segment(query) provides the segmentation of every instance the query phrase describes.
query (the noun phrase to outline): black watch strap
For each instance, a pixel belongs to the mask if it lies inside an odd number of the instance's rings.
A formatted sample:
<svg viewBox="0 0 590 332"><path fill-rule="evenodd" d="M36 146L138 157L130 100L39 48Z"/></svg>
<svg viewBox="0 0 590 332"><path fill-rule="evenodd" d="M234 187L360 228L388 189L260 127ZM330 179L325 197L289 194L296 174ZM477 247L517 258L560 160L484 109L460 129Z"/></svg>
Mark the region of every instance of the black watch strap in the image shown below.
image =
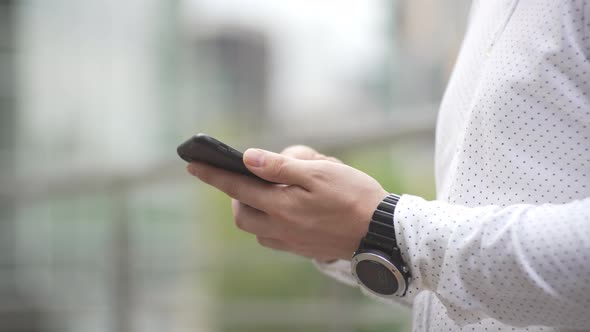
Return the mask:
<svg viewBox="0 0 590 332"><path fill-rule="evenodd" d="M390 255L391 261L397 268L405 281L405 285L408 285L411 277L408 269L402 258L397 244L394 226L394 215L397 204L401 196L394 194L390 194L383 199L374 212L371 219L367 233L360 243L359 250L368 250L375 249ZM403 292L402 296L406 294L407 287Z"/></svg>
<svg viewBox="0 0 590 332"><path fill-rule="evenodd" d="M363 240L366 246L381 250L389 254L397 250L397 246L393 220L395 209L400 196L394 194L390 194L382 200L374 212L369 225L368 231Z"/></svg>

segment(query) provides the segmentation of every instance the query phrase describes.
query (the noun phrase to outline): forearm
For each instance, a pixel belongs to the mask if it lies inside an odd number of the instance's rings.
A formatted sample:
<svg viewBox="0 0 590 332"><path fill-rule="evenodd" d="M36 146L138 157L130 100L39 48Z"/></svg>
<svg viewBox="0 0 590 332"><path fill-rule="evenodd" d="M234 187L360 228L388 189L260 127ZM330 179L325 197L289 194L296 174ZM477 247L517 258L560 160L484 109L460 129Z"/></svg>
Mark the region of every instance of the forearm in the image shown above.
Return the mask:
<svg viewBox="0 0 590 332"><path fill-rule="evenodd" d="M587 237L590 232L590 199L559 205L516 205L503 208L494 206L469 208L436 201L429 202L417 197L404 195L398 204L394 218L398 244L413 276L413 288L432 290L448 309L448 314L460 323L469 323L470 313L484 314L512 325L521 326L536 324L582 329L590 328L590 321L587 314L590 307L590 241Z"/></svg>

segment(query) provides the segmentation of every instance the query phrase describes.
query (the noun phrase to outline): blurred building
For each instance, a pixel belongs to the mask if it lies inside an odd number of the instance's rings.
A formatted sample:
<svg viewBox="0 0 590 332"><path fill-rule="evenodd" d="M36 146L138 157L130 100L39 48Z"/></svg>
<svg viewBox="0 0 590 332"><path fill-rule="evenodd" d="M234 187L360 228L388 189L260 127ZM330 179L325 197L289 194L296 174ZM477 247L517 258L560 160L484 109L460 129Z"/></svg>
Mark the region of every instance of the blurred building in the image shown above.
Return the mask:
<svg viewBox="0 0 590 332"><path fill-rule="evenodd" d="M99 1L87 0L33 1L0 0L0 283L0 331L118 332L145 331L383 331L408 330L408 312L396 307L387 308L363 298L357 290L346 288L318 274L307 260L259 248L250 237L234 229L226 198L188 178L175 152L176 144L200 130L225 139L239 148L258 146L279 150L288 144L305 143L339 156L376 177L390 189L432 195L432 137L437 105L459 44L467 1L446 7L432 0L343 2L337 0L284 2L269 0Z"/></svg>
<svg viewBox="0 0 590 332"><path fill-rule="evenodd" d="M195 45L200 77L210 85L206 92L207 96L201 94L203 99L209 99L207 112L229 118L239 124L236 129L241 130L243 135L249 131L262 129L264 120L269 116L269 81L270 59L269 41L263 33L238 27L226 27L210 34L197 39Z"/></svg>
<svg viewBox="0 0 590 332"><path fill-rule="evenodd" d="M30 297L27 291L19 281L17 270L18 263L15 256L15 197L0 195L0 331L27 331L34 332L47 331L44 309L40 308L34 297ZM15 161L16 113L17 105L15 89L16 77L14 66L16 60L15 29L16 31L15 6L13 1L5 0L0 2L0 174L11 176L15 174Z"/></svg>

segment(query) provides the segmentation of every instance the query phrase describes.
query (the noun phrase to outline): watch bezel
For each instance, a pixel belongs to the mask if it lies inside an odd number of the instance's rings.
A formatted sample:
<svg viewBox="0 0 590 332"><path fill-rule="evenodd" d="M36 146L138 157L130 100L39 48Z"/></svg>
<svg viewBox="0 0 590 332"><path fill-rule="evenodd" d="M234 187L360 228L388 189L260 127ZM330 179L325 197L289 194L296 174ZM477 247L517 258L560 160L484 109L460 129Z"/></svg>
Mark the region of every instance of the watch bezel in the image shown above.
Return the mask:
<svg viewBox="0 0 590 332"><path fill-rule="evenodd" d="M396 265L386 258L386 254L381 254L378 250L368 251L358 253L353 256L351 260L351 271L358 283L371 293L377 296L385 298L396 298L404 295L407 287L405 279L403 275ZM389 270L394 276L398 284L398 287L395 293L389 295L376 292L367 285L357 276L356 267L360 261L368 261L366 260L379 263Z"/></svg>

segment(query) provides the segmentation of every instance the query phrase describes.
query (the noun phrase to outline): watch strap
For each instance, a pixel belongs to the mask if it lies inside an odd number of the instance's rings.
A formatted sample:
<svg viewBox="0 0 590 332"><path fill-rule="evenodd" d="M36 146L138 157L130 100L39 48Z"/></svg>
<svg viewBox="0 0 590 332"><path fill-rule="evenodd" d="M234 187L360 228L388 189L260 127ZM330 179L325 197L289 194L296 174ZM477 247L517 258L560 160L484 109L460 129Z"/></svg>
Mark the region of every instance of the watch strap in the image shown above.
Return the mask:
<svg viewBox="0 0 590 332"><path fill-rule="evenodd" d="M397 246L393 218L396 206L401 196L390 194L383 199L375 210L370 221L368 231L364 239L366 245L383 251L389 254L393 252Z"/></svg>
<svg viewBox="0 0 590 332"><path fill-rule="evenodd" d="M394 216L396 207L401 197L395 194L388 194L380 203L374 212L371 219L367 233L361 242L359 249L376 249L390 255L391 261L398 269L408 285L411 278L408 268L402 258L396 239L394 224ZM407 288L406 288L401 296L405 295Z"/></svg>

